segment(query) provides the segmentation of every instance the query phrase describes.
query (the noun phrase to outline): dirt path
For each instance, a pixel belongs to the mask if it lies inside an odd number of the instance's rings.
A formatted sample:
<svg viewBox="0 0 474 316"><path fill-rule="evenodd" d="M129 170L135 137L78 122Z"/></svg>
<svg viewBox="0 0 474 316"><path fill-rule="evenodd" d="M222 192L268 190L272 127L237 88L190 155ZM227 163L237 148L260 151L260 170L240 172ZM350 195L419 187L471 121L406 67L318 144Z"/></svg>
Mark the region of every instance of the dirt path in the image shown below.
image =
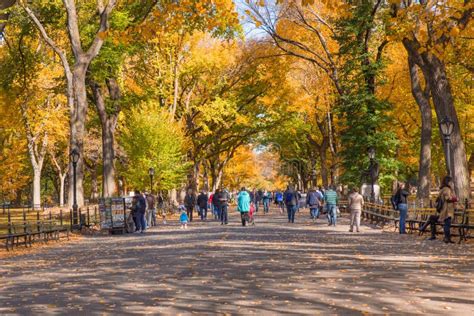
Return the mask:
<svg viewBox="0 0 474 316"><path fill-rule="evenodd" d="M342 219L337 228L329 227L323 218L315 224L308 220L307 211L303 210L293 225L286 223L285 217L275 213L258 217L256 227L239 227L237 214L231 213L231 223L226 227L214 222L195 222L186 230L181 230L176 223L152 229L144 235L93 237L0 261L0 314L144 314L207 314L211 313L257 315L292 314L338 314L347 315L369 313L415 314L420 313L466 315L474 315L474 257L472 245L446 245L439 241L431 242L387 232L365 226L360 234L348 233L347 219Z"/></svg>

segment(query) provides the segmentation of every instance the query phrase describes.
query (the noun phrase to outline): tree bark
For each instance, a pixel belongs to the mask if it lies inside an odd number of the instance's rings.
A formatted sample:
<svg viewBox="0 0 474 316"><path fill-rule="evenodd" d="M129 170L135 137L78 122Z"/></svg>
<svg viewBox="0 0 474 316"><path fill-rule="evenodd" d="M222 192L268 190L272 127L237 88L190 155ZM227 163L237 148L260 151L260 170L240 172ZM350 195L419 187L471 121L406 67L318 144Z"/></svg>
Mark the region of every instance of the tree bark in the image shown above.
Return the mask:
<svg viewBox="0 0 474 316"><path fill-rule="evenodd" d="M432 127L432 116L430 102L429 103L430 95L429 83L425 83L425 87L424 92L421 86L418 67L415 63L413 59L409 57L408 60L411 83L412 94L418 105L421 117L421 140L419 158L418 186L417 195L417 199L429 199L430 192L431 162L431 149Z"/></svg>
<svg viewBox="0 0 474 316"><path fill-rule="evenodd" d="M90 82L90 86L92 90L95 104L101 124L102 136L102 162L103 166L102 171L102 185L103 189L102 194L103 197L112 197L117 193L117 189L115 179L115 133L118 116L120 109L118 105L120 98L120 89L115 79L108 79L107 84L110 98L114 104L114 108L108 113L105 103L105 100L100 86L94 82Z"/></svg>

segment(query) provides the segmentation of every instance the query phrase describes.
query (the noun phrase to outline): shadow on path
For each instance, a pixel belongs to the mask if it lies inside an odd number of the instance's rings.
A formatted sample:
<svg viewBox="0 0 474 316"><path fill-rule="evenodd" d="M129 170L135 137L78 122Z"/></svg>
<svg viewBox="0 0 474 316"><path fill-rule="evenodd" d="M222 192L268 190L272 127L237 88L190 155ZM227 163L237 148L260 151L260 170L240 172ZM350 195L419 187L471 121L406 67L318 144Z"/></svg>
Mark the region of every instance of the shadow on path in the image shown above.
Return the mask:
<svg viewBox="0 0 474 316"><path fill-rule="evenodd" d="M79 242L46 249L38 253L19 256L0 261L0 313L25 314L63 314L67 313L92 314L138 314L216 313L272 315L277 314L302 314L331 313L347 315L367 313L422 313L472 315L474 311L474 261L471 245L446 245L440 242L431 243L407 236L384 232L365 226L360 234L348 233L347 220L342 219L338 227L328 227L325 220L321 219L314 223L304 218L306 214L299 214L297 224L288 224L282 215L275 213L258 217L256 227L239 227L237 214L233 213L230 225L222 226L215 222L193 222L187 230L181 230L176 223L155 228L143 235L134 235L85 238Z"/></svg>

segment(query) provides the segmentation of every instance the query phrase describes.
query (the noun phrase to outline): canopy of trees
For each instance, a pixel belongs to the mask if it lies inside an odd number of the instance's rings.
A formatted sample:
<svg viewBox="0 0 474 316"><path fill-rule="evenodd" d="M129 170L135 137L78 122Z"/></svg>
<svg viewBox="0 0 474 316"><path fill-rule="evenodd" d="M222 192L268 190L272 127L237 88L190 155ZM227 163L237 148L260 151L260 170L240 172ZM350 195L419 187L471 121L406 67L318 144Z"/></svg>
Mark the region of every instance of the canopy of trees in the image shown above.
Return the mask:
<svg viewBox="0 0 474 316"><path fill-rule="evenodd" d="M418 186L418 198L425 199L446 173L445 156L449 155L457 192L462 199L469 196L469 178L473 165L473 94L472 17L474 6L472 1L341 0L277 1L188 0L184 1L57 0L53 1L0 1L0 72L0 198L5 201L26 202L37 205L47 202L71 203L72 169L69 153L75 149L80 155L77 170L78 201L125 194L128 190L149 188L148 168L155 168L154 190L235 188L246 186L277 189L292 181L304 189L313 184L361 185L369 163L367 149L374 146L380 167L379 182L385 192L391 192L393 180L406 180ZM446 116L454 123L449 154L437 127Z"/></svg>

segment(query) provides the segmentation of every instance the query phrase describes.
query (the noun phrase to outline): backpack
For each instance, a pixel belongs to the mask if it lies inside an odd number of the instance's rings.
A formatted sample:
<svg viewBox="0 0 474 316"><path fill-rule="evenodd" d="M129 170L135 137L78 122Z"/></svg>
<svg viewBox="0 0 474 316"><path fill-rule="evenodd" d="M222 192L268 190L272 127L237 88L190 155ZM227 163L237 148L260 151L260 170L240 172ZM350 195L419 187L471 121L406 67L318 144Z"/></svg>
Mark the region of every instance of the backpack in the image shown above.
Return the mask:
<svg viewBox="0 0 474 316"><path fill-rule="evenodd" d="M276 195L276 200L277 202L281 202L283 201L283 197L282 193L278 192Z"/></svg>
<svg viewBox="0 0 474 316"><path fill-rule="evenodd" d="M308 202L309 206L318 206L320 205L318 195L317 197L317 192L310 192L308 198Z"/></svg>
<svg viewBox="0 0 474 316"><path fill-rule="evenodd" d="M398 204L400 204L401 200L400 195L398 190L394 195L393 194L390 200L393 209L396 210L398 209Z"/></svg>
<svg viewBox="0 0 474 316"><path fill-rule="evenodd" d="M294 198L294 193L290 192L286 192L288 193L285 193L285 203L288 204L292 202Z"/></svg>

